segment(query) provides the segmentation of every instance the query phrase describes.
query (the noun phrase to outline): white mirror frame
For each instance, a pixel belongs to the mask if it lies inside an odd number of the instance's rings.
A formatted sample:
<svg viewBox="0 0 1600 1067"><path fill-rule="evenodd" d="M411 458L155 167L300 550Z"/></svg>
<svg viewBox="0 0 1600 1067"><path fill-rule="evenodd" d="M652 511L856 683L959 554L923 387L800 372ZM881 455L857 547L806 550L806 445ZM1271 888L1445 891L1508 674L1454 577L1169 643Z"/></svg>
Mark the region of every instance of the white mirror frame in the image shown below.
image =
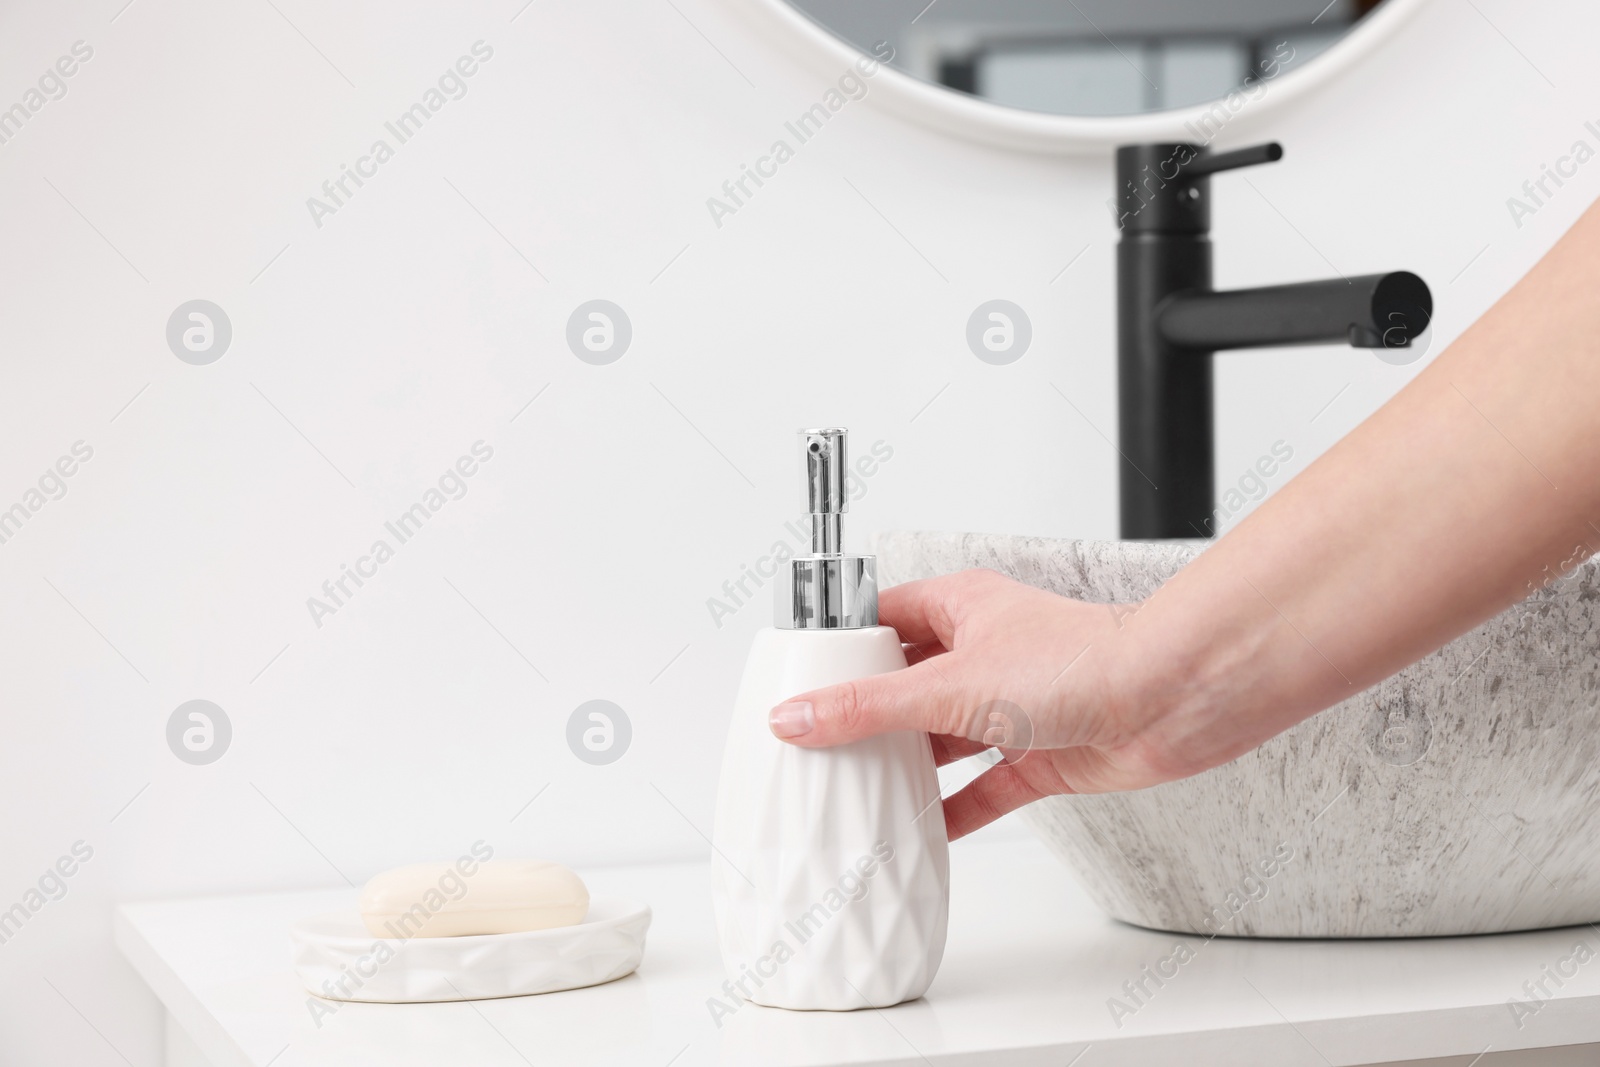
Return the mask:
<svg viewBox="0 0 1600 1067"><path fill-rule="evenodd" d="M874 74L868 98L894 113L928 127L995 146L1047 154L1099 153L1120 144L1195 140L1191 125L1214 113L1221 101L1174 110L1107 117L1069 116L1010 108L926 82L887 66ZM1244 98L1235 113L1256 116L1331 82L1389 39L1428 0L1387 0L1330 48L1302 66L1266 83L1266 93ZM784 0L719 0L767 40L817 74L831 81L866 53L833 35Z"/></svg>

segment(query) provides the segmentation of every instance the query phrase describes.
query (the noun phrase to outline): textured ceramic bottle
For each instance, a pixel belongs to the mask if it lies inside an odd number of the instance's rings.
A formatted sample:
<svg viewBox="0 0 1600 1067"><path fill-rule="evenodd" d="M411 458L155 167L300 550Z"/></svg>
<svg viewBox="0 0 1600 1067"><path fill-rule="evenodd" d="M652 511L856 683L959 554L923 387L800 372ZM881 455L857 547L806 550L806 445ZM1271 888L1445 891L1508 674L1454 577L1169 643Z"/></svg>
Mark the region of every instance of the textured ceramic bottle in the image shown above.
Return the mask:
<svg viewBox="0 0 1600 1067"><path fill-rule="evenodd" d="M875 559L841 554L840 517L847 508L846 433L841 429L801 430L813 531L812 554L790 560L779 570L776 626L757 633L737 696L722 768L714 830L713 895L729 993L770 1007L840 1010L887 1006L921 996L932 981L943 954L948 914L948 846L931 747L923 732L894 733L828 749L804 749L779 740L768 730L768 711L785 699L812 689L906 667L898 634L878 624Z"/></svg>

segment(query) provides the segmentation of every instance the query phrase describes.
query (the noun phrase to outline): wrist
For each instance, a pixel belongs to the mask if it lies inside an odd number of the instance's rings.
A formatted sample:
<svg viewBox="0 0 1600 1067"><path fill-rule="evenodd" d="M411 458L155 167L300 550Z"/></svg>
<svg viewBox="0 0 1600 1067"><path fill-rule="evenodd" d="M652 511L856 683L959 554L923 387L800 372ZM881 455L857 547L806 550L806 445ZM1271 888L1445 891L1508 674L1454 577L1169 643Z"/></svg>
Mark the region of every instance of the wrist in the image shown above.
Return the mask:
<svg viewBox="0 0 1600 1067"><path fill-rule="evenodd" d="M1278 731L1261 728L1256 710L1265 696L1270 706L1270 679L1261 673L1270 656L1267 646L1272 623L1241 598L1209 595L1182 574L1145 601L1124 622L1107 662L1111 684L1120 691L1122 719L1128 726L1125 742L1158 781L1185 777L1232 759Z"/></svg>

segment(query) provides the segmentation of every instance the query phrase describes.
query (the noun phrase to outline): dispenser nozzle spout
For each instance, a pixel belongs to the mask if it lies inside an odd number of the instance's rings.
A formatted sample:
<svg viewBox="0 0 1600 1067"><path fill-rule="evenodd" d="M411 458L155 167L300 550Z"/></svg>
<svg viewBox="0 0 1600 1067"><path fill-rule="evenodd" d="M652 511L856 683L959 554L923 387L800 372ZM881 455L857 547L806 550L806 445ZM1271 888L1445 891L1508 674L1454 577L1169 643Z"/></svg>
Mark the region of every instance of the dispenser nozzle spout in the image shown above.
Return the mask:
<svg viewBox="0 0 1600 1067"><path fill-rule="evenodd" d="M798 431L803 439L806 474L807 507L812 523L812 555L839 555L842 551L842 514L848 510L847 473L847 431L842 428L815 428Z"/></svg>
<svg viewBox="0 0 1600 1067"><path fill-rule="evenodd" d="M828 630L878 626L878 604L875 560L871 556L843 554L841 531L842 514L848 510L847 430L840 428L800 429L807 505L812 527L810 554L789 559L782 568L775 592L774 624L781 629Z"/></svg>

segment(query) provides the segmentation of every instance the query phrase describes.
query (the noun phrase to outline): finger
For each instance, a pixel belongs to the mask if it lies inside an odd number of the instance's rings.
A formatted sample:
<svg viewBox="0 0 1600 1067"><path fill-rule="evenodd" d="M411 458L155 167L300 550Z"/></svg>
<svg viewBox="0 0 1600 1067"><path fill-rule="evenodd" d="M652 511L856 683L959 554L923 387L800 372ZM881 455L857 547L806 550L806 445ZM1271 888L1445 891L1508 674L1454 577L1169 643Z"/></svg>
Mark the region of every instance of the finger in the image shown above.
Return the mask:
<svg viewBox="0 0 1600 1067"><path fill-rule="evenodd" d="M986 746L980 742L957 736L935 734L929 736L936 766L942 766L977 754L986 750Z"/></svg>
<svg viewBox="0 0 1600 1067"><path fill-rule="evenodd" d="M914 664L922 662L937 656L947 654L948 649L937 641L918 645L914 644L905 645L903 650L909 664Z"/></svg>
<svg viewBox="0 0 1600 1067"><path fill-rule="evenodd" d="M1027 782L1013 765L1001 762L943 801L943 805L948 839L954 841L990 823L1009 812L1041 798L1046 795Z"/></svg>
<svg viewBox="0 0 1600 1067"><path fill-rule="evenodd" d="M794 696L769 712L769 727L778 738L807 747L831 746L898 730L918 730L933 734L963 734L961 709L967 702L959 684L951 679L961 676L959 655L950 654L897 670Z"/></svg>
<svg viewBox="0 0 1600 1067"><path fill-rule="evenodd" d="M916 645L937 644L949 649L953 643L954 635L953 607L961 587L960 574L919 580L891 587L881 592L879 610L881 624L896 628L904 642Z"/></svg>

